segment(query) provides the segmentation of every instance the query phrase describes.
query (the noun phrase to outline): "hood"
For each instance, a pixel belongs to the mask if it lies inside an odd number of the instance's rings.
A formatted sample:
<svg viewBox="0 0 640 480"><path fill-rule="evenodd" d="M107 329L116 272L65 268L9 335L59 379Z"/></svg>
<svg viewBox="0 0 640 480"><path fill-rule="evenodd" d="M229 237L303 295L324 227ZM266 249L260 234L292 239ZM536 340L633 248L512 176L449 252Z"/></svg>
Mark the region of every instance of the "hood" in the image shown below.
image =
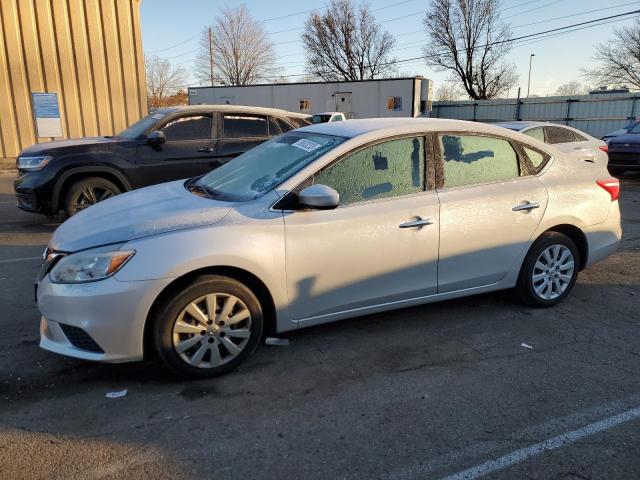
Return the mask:
<svg viewBox="0 0 640 480"><path fill-rule="evenodd" d="M43 143L33 145L22 150L20 154L22 156L27 156L51 153L53 150L64 149L71 147L76 147L100 144L114 144L129 140L121 138L111 137L85 137L75 139L59 140Z"/></svg>
<svg viewBox="0 0 640 480"><path fill-rule="evenodd" d="M620 129L610 132L603 136L603 138L614 137L621 136L619 135L624 135L628 133L628 130L623 128L624 129Z"/></svg>
<svg viewBox="0 0 640 480"><path fill-rule="evenodd" d="M189 192L184 186L184 180L144 188L125 193L96 204L72 217L61 225L55 232L50 243L50 248L58 251L73 252L103 245L121 242L177 230L215 224L227 214L233 204L229 202L223 202L201 197Z"/></svg>

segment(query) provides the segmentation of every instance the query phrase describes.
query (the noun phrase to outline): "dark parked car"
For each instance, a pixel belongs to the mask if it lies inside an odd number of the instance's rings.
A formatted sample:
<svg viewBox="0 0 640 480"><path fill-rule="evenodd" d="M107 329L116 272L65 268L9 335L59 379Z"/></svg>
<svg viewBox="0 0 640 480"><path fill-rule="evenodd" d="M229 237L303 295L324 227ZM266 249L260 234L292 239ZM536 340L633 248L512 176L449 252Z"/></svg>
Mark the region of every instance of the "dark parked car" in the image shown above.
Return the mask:
<svg viewBox="0 0 640 480"><path fill-rule="evenodd" d="M609 142L608 141L612 138L629 133L632 129L639 125L640 125L640 116L629 121L629 123L622 128L608 133L602 137L602 140Z"/></svg>
<svg viewBox="0 0 640 480"><path fill-rule="evenodd" d="M311 123L311 116L274 109L228 105L195 106L163 108L156 111L114 136L72 139L34 145L23 150L17 160L19 175L14 184L19 206L23 210L51 215L63 210L70 216L95 203L122 192L163 182L202 175L272 137Z"/></svg>
<svg viewBox="0 0 640 480"><path fill-rule="evenodd" d="M614 175L623 173L629 170L640 171L640 124L638 124L626 134L611 138L608 142L608 151L609 159L608 168L610 173Z"/></svg>

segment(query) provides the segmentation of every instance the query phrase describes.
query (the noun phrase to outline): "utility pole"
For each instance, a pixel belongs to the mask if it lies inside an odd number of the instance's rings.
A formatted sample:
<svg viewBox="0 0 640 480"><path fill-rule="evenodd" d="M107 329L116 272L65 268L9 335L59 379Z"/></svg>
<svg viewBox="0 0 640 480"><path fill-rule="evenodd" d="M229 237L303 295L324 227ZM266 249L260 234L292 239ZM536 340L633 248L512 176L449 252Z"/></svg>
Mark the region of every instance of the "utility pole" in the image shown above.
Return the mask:
<svg viewBox="0 0 640 480"><path fill-rule="evenodd" d="M213 37L212 28L210 27L208 28L209 50L210 70L210 74L211 86L214 86L215 82L214 73L214 67L213 44Z"/></svg>
<svg viewBox="0 0 640 480"><path fill-rule="evenodd" d="M528 78L527 97L528 99L530 91L531 72L532 64L532 60L535 55L535 54L532 53L530 56L529 73Z"/></svg>

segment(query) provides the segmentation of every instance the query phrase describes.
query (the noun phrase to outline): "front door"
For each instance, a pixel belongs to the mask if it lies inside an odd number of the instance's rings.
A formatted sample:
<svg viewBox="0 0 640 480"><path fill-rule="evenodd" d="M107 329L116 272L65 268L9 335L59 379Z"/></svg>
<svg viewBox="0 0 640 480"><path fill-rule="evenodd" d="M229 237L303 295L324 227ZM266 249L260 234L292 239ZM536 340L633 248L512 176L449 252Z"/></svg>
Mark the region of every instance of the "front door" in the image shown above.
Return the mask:
<svg viewBox="0 0 640 480"><path fill-rule="evenodd" d="M438 191L440 202L440 247L438 277L438 292L442 293L493 284L501 281L523 256L544 213L547 202L547 190L536 176L526 175L525 167L509 140L493 137L451 133L439 135L437 144L443 163L442 187Z"/></svg>
<svg viewBox="0 0 640 480"><path fill-rule="evenodd" d="M285 213L286 268L291 317L297 320L310 319L321 321L342 313L429 295L436 292L439 225L439 207L436 192L425 190L425 158L423 137L413 137L390 140L354 152L316 173L311 182L332 187L340 194L340 206L333 210L303 210Z"/></svg>
<svg viewBox="0 0 640 480"><path fill-rule="evenodd" d="M140 176L143 180L144 185L148 185L197 176L210 171L215 165L215 143L212 137L213 125L213 115L208 113L198 113L171 118L160 130L165 134L166 142L155 147L144 143L138 147L136 162L140 170Z"/></svg>

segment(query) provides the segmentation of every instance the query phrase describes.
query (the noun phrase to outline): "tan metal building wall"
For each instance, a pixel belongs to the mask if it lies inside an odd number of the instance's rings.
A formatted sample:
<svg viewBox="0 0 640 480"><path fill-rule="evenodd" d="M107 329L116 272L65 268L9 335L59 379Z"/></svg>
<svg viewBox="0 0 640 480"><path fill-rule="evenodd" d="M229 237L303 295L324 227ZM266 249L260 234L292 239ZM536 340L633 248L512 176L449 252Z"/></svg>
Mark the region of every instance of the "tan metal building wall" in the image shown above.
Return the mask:
<svg viewBox="0 0 640 480"><path fill-rule="evenodd" d="M37 138L31 100L31 92L56 92L58 96L63 134L64 138L115 134L147 113L145 74L140 25L139 0L0 0L0 165L14 162L21 148L52 139Z"/></svg>

